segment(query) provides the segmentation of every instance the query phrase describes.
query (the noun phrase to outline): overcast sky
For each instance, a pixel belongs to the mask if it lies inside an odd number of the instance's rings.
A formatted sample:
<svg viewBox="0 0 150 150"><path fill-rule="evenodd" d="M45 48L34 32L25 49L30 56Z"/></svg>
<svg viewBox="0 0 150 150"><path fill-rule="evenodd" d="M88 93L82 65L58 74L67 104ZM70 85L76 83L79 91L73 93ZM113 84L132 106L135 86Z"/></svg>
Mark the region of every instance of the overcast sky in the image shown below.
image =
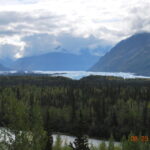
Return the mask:
<svg viewBox="0 0 150 150"><path fill-rule="evenodd" d="M56 47L60 46L66 49L71 52L77 51L81 48L89 47L90 48L95 48L98 46L114 45L121 40L129 36L138 32L150 31L150 0L82 0L0 0L0 57L2 58L6 57L15 58L19 58L24 56L28 56L41 53L44 53L55 50Z"/></svg>

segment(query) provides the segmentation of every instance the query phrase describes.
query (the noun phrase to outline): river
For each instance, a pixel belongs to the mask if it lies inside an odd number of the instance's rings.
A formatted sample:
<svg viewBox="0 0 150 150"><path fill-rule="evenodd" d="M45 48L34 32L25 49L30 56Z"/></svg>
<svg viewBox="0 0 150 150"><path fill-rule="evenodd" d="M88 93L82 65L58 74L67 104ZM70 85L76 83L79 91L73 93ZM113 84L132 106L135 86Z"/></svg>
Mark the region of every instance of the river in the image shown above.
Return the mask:
<svg viewBox="0 0 150 150"><path fill-rule="evenodd" d="M66 144L70 144L70 142L73 142L75 138L74 136L70 136L61 134L60 135L62 142L62 144L63 146L66 142ZM97 147L103 142L102 140L95 139L91 138L89 138L88 143L89 141L89 145L93 145L93 146ZM56 142L57 134L53 134L53 136L54 144ZM118 142L114 142L115 147L116 146L119 146L121 144ZM106 143L107 147L109 143L109 141L104 141Z"/></svg>

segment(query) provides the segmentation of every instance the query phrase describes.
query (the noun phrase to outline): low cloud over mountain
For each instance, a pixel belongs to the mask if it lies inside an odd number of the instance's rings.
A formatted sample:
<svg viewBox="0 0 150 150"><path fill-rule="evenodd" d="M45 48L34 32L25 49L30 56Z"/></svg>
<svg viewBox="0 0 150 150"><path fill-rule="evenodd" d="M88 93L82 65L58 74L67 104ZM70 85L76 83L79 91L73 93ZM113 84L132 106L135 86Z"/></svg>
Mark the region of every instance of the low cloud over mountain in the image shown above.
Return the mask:
<svg viewBox="0 0 150 150"><path fill-rule="evenodd" d="M143 31L150 31L150 4L149 0L132 0L127 3L126 0L118 0L114 1L110 0L103 1L91 0L93 1L81 0L14 0L0 0L0 58L8 57L13 58L18 58L26 56L32 56L33 54L37 54L50 52L57 48L57 46L61 46L68 50L72 53L76 53L86 45L86 47L90 47L104 46L111 45L111 46L135 33ZM5 49L9 46L8 50Z"/></svg>

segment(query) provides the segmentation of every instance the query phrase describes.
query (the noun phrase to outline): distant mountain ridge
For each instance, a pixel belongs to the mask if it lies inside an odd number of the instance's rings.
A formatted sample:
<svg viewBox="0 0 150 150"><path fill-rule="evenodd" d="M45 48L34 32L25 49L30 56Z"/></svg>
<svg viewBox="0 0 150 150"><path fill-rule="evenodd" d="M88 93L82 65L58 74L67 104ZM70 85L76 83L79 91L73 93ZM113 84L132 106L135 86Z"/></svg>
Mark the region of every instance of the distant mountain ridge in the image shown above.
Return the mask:
<svg viewBox="0 0 150 150"><path fill-rule="evenodd" d="M93 55L89 53L79 54L75 54L60 52L53 52L49 53L35 56L21 58L15 61L11 67L12 69L19 70L26 70L31 71L35 70L52 71L75 71L86 70L92 66L92 65L98 61L99 57L100 56Z"/></svg>
<svg viewBox="0 0 150 150"><path fill-rule="evenodd" d="M107 53L107 54L100 58L100 60L89 70L94 71L115 72L130 72L142 75L145 75L150 76L150 33L138 33L120 42Z"/></svg>

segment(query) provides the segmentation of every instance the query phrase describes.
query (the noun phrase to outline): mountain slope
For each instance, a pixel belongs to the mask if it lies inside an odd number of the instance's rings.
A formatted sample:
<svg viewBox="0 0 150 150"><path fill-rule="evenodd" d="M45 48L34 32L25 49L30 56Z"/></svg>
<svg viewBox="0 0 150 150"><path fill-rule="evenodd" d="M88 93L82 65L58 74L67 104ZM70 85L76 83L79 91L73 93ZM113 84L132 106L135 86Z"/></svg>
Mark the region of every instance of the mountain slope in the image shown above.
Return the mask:
<svg viewBox="0 0 150 150"><path fill-rule="evenodd" d="M9 71L10 69L6 67L1 64L0 65L0 71Z"/></svg>
<svg viewBox="0 0 150 150"><path fill-rule="evenodd" d="M114 72L130 72L139 74L144 75L150 75L150 33L138 33L140 34L136 34L127 39L122 41L119 43L113 48L104 56L100 58L100 60L89 70L93 71L97 71Z"/></svg>
<svg viewBox="0 0 150 150"><path fill-rule="evenodd" d="M28 71L36 70L40 70L47 71L45 70L54 71L64 71L64 70L68 71L75 70L73 71L80 70L86 70L99 60L99 56L92 55L88 53L78 55L74 54L67 53L61 52L51 52L53 53L49 53L41 55L29 57L22 58L17 60L11 67L12 68L18 70L30 70Z"/></svg>

